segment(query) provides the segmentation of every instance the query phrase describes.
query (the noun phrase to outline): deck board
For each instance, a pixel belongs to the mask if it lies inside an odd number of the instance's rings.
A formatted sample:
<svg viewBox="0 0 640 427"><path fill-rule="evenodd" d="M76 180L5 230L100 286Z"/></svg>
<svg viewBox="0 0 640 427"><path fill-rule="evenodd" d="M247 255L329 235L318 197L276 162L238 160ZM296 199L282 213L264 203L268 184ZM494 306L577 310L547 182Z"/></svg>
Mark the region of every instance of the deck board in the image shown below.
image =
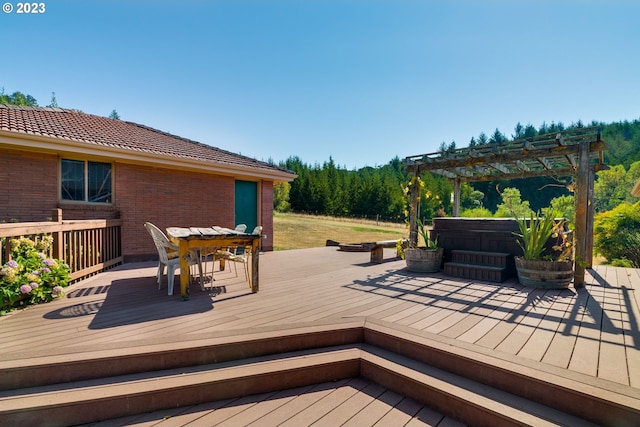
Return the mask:
<svg viewBox="0 0 640 427"><path fill-rule="evenodd" d="M160 291L155 282L156 263L127 264L70 286L65 298L0 317L0 362L111 348L125 348L154 343L170 343L263 328L364 317L369 317L458 340L466 345L552 366L610 381L636 389L640 389L640 295L640 270L599 265L587 270L585 287L577 290L541 290L522 287L513 279L497 283L451 278L440 273L422 274L407 272L403 261L392 259L393 254L387 254L382 264L369 263L369 253L343 252L330 247L265 253L260 256L260 292L252 294L241 273L216 271L212 289L201 290L197 283L191 284L189 301L182 301L178 291L174 296L167 296L166 278ZM310 422L322 420L326 412L312 421L311 397L334 390L311 389L293 398L270 395L241 407L247 417L256 411L263 416L252 421L256 425L267 425L285 413L306 413ZM379 414L378 420L400 408L379 399L386 391L362 407L371 396L364 391L373 386L368 386L345 399L361 409L345 422L361 420L373 413ZM221 410L205 406L189 408L185 413L171 413L166 425L179 420L209 418L222 422L233 419L243 403L235 401L226 403L234 408ZM407 424L435 425L454 422L421 407ZM344 419L345 414L338 403L335 415Z"/></svg>

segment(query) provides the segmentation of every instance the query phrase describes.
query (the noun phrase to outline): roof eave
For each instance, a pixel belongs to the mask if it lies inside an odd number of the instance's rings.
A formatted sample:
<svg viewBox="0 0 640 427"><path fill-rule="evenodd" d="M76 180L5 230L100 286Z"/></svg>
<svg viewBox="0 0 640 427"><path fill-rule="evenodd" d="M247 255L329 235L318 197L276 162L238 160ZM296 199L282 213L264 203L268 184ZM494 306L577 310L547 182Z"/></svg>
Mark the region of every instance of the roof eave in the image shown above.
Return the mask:
<svg viewBox="0 0 640 427"><path fill-rule="evenodd" d="M138 152L132 150L115 147L103 146L85 142L38 135L24 134L8 131L0 130L0 146L6 146L10 148L22 150L28 148L35 151L52 153L94 156L112 159L121 162L159 166L212 174L239 176L254 179L271 180L275 182L289 182L297 178L295 174L283 170L255 168L239 165L189 158L181 158L146 152L142 151Z"/></svg>

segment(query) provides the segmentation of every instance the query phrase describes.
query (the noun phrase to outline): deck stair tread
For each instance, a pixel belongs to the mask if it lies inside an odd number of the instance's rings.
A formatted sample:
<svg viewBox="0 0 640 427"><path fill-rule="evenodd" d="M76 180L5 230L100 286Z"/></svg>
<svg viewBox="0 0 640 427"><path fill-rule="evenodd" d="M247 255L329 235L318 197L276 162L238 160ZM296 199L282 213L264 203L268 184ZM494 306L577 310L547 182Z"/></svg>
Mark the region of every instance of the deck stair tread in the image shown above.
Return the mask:
<svg viewBox="0 0 640 427"><path fill-rule="evenodd" d="M327 381L358 376L359 350L356 346L341 346L327 349L297 352L205 365L146 372L6 391L0 393L0 419L11 425L75 425L174 407L178 407L290 388Z"/></svg>
<svg viewBox="0 0 640 427"><path fill-rule="evenodd" d="M60 425L92 422L140 413L213 401L283 389L285 384L290 388L314 382L329 381L362 375L375 383L379 378L377 372L393 372L390 384L379 384L420 401L446 402L455 408L453 417L460 408L470 406L482 417L488 416L504 425L514 425L523 421L526 425L547 426L570 425L593 425L582 419L443 370L373 346L363 344L352 346L339 346L326 349L318 349L268 357L261 357L195 367L172 369L29 388L0 393L0 420L38 425L49 423ZM353 368L339 368L358 363L358 372L353 373ZM275 379L289 375L293 378L282 383ZM323 374L314 376L311 372L323 370ZM360 364L367 364L367 369L361 368ZM448 409L435 407L436 411Z"/></svg>
<svg viewBox="0 0 640 427"><path fill-rule="evenodd" d="M481 251L465 250L455 249L450 251L453 253L468 254L482 254L499 257L499 256L506 257L510 255L512 255L511 254L503 252L495 252Z"/></svg>
<svg viewBox="0 0 640 427"><path fill-rule="evenodd" d="M444 262L444 273L451 276L480 280L484 280L496 282L502 282L506 280L508 276L508 266L510 257L510 253L464 250L451 250L451 261Z"/></svg>
<svg viewBox="0 0 640 427"><path fill-rule="evenodd" d="M372 324L358 332L352 320L340 325L254 332L228 338L212 338L213 342L196 342L182 349L150 348L136 354L115 350L109 355L79 354L57 365L63 376L55 380L24 388L14 385L28 383L40 369L49 366L50 359L35 359L27 367L0 363L5 381L5 390L0 391L0 419L6 425L76 425L231 399L280 391L332 381L361 378L470 425L594 425L581 417L583 413L565 409L535 394L524 395L510 387L534 390L544 386L551 394L566 394L566 390L576 390L573 380L554 379L549 381L534 375L523 378L521 368L512 369L503 361L435 340L432 336L416 336L398 330L393 337L388 326ZM596 393L584 389L580 398L599 403L602 413L615 413L628 420L640 413L640 399L615 393ZM79 368L91 376L77 377ZM501 376L480 374L496 371ZM207 355L200 359L190 358L196 355Z"/></svg>
<svg viewBox="0 0 640 427"><path fill-rule="evenodd" d="M471 267L485 270L490 271L501 271L506 270L504 269L506 268L497 266L489 265L482 265L470 263L454 262L449 262L445 265L460 267Z"/></svg>
<svg viewBox="0 0 640 427"><path fill-rule="evenodd" d="M460 404L467 406L474 406L478 411L490 413L497 425L515 425L558 426L574 425L591 426L597 425L577 417L498 389L422 363L383 349L363 345L362 362L376 365L378 369L394 372L393 382L405 389L405 393L414 398L420 397L435 403L435 410L444 410L436 405L454 407ZM392 385L382 383L387 387ZM375 373L372 379L376 380Z"/></svg>

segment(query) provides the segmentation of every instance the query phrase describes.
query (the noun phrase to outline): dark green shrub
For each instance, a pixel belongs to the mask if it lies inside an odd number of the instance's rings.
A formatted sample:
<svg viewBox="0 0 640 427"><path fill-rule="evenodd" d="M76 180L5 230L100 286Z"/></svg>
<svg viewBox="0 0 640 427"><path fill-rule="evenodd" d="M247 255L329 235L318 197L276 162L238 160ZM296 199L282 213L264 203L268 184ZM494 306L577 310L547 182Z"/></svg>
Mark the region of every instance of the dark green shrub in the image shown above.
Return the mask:
<svg viewBox="0 0 640 427"><path fill-rule="evenodd" d="M594 221L594 246L597 253L603 256L612 264L628 266L630 264L637 268L640 268L640 201L633 204L622 204L611 210L597 215Z"/></svg>

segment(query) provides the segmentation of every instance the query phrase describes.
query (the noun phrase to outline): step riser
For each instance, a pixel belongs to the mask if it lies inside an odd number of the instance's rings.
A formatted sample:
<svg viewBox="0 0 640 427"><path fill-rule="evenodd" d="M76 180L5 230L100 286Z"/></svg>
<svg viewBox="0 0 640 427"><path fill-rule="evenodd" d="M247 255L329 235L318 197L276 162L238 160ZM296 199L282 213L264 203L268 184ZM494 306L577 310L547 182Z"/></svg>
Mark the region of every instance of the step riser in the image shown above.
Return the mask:
<svg viewBox="0 0 640 427"><path fill-rule="evenodd" d="M260 339L229 341L208 345L192 346L181 349L167 350L165 344L162 350L131 354L130 350L126 350L127 354L114 353L106 358L103 351L99 356L86 358L82 360L52 360L51 356L40 360L36 359L30 362L21 362L18 366L8 367L0 364L0 391L40 386L147 372L210 364L322 347L329 347L363 342L363 327L346 327L329 330L322 330L314 332L284 334Z"/></svg>
<svg viewBox="0 0 640 427"><path fill-rule="evenodd" d="M450 253L451 260L444 263L444 274L455 277L477 280L496 282L500 283L504 281L511 275L510 272L513 268L513 258L510 254L504 253L461 250L451 250Z"/></svg>
<svg viewBox="0 0 640 427"><path fill-rule="evenodd" d="M451 253L452 257L451 261L453 262L465 264L482 265L506 268L508 263L508 257L481 253L462 252L453 250Z"/></svg>
<svg viewBox="0 0 640 427"><path fill-rule="evenodd" d="M601 425L622 426L633 426L640 417L640 407L632 410L621 405L619 395L612 393L590 394L585 384L526 367L461 350L452 352L450 346L432 341L415 339L415 336L405 339L396 331L389 333L382 327L370 327L365 330L365 342L370 345L396 353L415 361L447 371L481 384L487 385L575 416ZM505 425L502 423L486 425Z"/></svg>
<svg viewBox="0 0 640 427"><path fill-rule="evenodd" d="M484 407L474 405L466 399L457 395L448 393L438 388L412 378L400 375L393 371L384 368L376 364L362 361L362 377L391 390L425 404L437 411L447 415L468 425L477 426L496 426L507 427L524 425L517 419L512 419L508 416L501 415Z"/></svg>
<svg viewBox="0 0 640 427"><path fill-rule="evenodd" d="M217 360L225 354L228 361L247 359L251 355L281 354L304 349L323 349L326 343L356 348L363 345L375 347L509 393L603 425L633 425L634 420L640 419L640 404L622 405L620 396L614 393L590 393L575 381L555 377L549 374L423 337L403 332L385 325L367 321L366 326L341 328L330 324L323 329L308 330L304 333L288 331L274 331L259 338L244 337L248 347L228 343L219 347L198 347L194 353L216 354ZM141 392L130 391L110 398L96 398L89 402L79 399L52 406L39 404L12 411L0 409L0 420L11 420L6 425L66 425L93 421L228 398L284 389L342 378L364 376L386 387L431 406L443 404L439 411L461 420L495 420L496 414L461 399L455 400L455 405L447 405L451 395L428 384L416 385L408 378L388 370L364 366L361 359L353 358L329 363L313 364L297 369L287 366L281 370L253 376L246 376L248 366L235 378L227 378L226 382L208 382ZM175 351L144 354L145 364L137 369L141 372L150 372L149 366L178 367ZM95 359L86 362L85 371L105 372L100 367L106 360ZM507 425L501 417L499 422L486 425ZM19 376L14 375L11 382L21 383ZM77 418L83 414L91 419ZM50 363L45 368L54 371L52 367ZM427 402L421 395L433 400ZM20 371L26 375L30 369ZM0 408L5 406L0 398ZM74 368L71 362L67 369Z"/></svg>
<svg viewBox="0 0 640 427"><path fill-rule="evenodd" d="M455 277L477 280L496 282L500 283L505 281L509 277L505 269L496 270L477 265L464 265L449 263L444 263L444 274Z"/></svg>
<svg viewBox="0 0 640 427"><path fill-rule="evenodd" d="M64 405L44 405L10 412L0 411L0 419L4 425L45 426L64 426L88 423L171 408L175 408L256 394L281 390L359 376L360 360L354 359L316 366L309 366L301 369L266 372L262 375L249 377L244 376L199 384L189 384L182 387L160 388L152 392L125 394L108 398L99 398L71 403Z"/></svg>

